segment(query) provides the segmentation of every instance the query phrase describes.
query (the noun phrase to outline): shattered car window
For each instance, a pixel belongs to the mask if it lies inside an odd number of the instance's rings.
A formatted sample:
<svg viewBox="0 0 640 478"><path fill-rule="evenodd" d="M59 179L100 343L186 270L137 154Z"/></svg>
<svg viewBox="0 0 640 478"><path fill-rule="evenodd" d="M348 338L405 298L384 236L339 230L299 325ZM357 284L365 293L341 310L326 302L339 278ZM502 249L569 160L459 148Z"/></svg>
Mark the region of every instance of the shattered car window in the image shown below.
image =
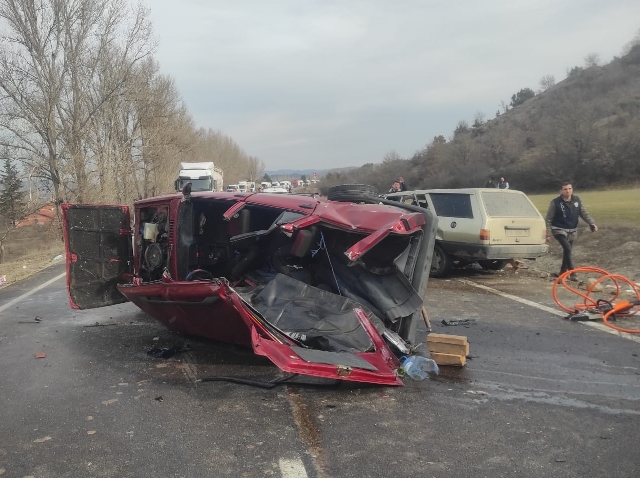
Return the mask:
<svg viewBox="0 0 640 478"><path fill-rule="evenodd" d="M297 212L289 211L285 211L274 221L274 225L277 226L294 222L299 219L305 217L305 215Z"/></svg>

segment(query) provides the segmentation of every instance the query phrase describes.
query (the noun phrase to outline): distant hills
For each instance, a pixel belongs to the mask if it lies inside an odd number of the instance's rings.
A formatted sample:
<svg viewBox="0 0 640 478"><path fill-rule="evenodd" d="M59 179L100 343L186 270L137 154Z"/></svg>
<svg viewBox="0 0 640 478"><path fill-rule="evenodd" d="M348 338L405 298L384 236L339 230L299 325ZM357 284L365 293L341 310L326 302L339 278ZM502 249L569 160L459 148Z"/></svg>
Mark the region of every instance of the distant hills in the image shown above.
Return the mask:
<svg viewBox="0 0 640 478"><path fill-rule="evenodd" d="M339 171L333 170L325 174L321 187L327 188L334 184L360 183L373 185L380 191L387 191L396 177L402 176L410 189L439 188L483 187L490 177L496 182L503 175L513 188L527 192L544 191L558 191L561 180L571 180L578 189L600 188L613 184L637 184L640 180L640 42L624 56L615 58L604 66L592 61L583 67L572 67L565 78L557 82L553 77L544 77L536 93L526 85L512 96L512 100L488 119L479 113L472 124L460 120L451 138L440 136L425 139L426 146L409 158L388 158L380 163Z"/></svg>
<svg viewBox="0 0 640 478"><path fill-rule="evenodd" d="M298 178L304 175L309 178L313 178L313 173L317 173L317 177L324 177L327 173L332 172L341 171L339 172L346 171L356 169L356 167L347 167L345 168L317 169L282 169L266 171L264 173L275 179L280 177L281 179Z"/></svg>
<svg viewBox="0 0 640 478"><path fill-rule="evenodd" d="M263 173L269 175L272 179L276 180L299 179L302 175L306 176L306 178L313 179L314 172L318 178L326 176L324 175L331 170L325 169L306 169L302 170L290 169L280 169L278 170L266 171Z"/></svg>

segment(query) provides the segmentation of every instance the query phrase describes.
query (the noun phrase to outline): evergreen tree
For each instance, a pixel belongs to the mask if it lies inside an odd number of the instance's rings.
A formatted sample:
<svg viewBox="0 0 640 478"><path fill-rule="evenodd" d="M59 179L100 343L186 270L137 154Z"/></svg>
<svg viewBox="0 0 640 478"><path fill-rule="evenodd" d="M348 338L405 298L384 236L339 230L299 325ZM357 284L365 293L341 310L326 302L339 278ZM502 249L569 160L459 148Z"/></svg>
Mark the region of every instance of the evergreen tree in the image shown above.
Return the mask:
<svg viewBox="0 0 640 478"><path fill-rule="evenodd" d="M22 182L19 176L19 172L11 159L7 158L4 164L4 170L0 175L0 184L4 187L0 193L0 214L4 215L9 220L13 226L24 217L25 209L24 199L23 198L25 193L22 190Z"/></svg>
<svg viewBox="0 0 640 478"><path fill-rule="evenodd" d="M511 101L511 106L516 107L520 105L529 99L534 97L535 93L532 89L528 88L524 88L512 96Z"/></svg>

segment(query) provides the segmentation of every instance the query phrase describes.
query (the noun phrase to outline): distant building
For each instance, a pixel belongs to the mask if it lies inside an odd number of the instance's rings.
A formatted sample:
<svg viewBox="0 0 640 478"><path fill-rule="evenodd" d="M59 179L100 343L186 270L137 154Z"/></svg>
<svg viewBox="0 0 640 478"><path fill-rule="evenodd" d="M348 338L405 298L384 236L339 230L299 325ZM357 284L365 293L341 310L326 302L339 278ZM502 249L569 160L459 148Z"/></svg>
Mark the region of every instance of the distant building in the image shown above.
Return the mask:
<svg viewBox="0 0 640 478"><path fill-rule="evenodd" d="M35 212L30 214L21 221L15 226L18 228L27 226L42 225L48 225L55 219L56 215L56 207L54 203L48 203Z"/></svg>

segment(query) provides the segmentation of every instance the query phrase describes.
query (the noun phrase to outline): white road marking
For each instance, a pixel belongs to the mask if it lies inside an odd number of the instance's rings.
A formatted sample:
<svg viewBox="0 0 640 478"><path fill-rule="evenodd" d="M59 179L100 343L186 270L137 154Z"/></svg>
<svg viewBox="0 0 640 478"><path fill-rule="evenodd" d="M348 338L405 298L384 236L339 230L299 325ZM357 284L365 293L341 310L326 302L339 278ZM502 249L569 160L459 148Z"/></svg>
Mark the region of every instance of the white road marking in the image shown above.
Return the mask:
<svg viewBox="0 0 640 478"><path fill-rule="evenodd" d="M495 294L544 311L561 317L566 317L567 313L514 295L506 293L472 281L464 279L457 279L462 283L490 292ZM580 324L590 327L627 339L640 343L640 336L615 330L607 326L600 322L592 321L579 321Z"/></svg>
<svg viewBox="0 0 640 478"><path fill-rule="evenodd" d="M33 289L1 306L0 307L0 312L2 312L8 308L19 302L29 296L48 286L53 283L62 278L66 276L66 272L65 272L36 287Z"/></svg>
<svg viewBox="0 0 640 478"><path fill-rule="evenodd" d="M281 473L281 478L308 478L304 465L300 459L287 459L281 458L279 461L279 465Z"/></svg>

